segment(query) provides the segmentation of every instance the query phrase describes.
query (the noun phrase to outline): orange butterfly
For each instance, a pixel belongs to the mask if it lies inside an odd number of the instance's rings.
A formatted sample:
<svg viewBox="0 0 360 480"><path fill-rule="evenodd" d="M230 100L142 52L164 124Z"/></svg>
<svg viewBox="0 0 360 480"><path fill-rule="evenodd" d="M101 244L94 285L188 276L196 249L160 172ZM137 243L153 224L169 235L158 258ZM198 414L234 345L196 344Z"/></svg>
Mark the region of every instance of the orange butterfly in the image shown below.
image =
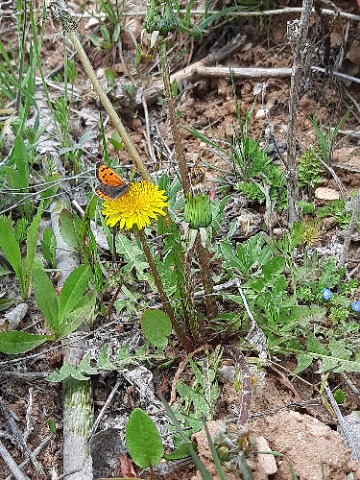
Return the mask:
<svg viewBox="0 0 360 480"><path fill-rule="evenodd" d="M96 163L96 174L98 181L99 179L100 184L96 186L95 191L97 196L104 200L115 200L128 191L130 185L126 183L124 179L104 163L100 161Z"/></svg>

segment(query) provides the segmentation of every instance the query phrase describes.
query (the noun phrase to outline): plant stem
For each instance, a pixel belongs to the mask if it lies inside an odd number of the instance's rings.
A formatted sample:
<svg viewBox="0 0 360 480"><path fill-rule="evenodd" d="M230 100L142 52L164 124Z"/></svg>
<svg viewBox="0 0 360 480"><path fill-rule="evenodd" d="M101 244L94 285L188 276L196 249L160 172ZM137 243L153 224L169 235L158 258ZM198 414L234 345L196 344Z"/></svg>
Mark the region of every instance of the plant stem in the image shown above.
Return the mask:
<svg viewBox="0 0 360 480"><path fill-rule="evenodd" d="M175 108L171 88L169 67L167 57L167 42L163 41L160 45L160 59L162 75L164 87L164 91L167 104L168 113L172 135L174 143L176 158L179 168L180 177L184 194L188 193L190 189L190 183L187 171L182 143L177 125Z"/></svg>
<svg viewBox="0 0 360 480"><path fill-rule="evenodd" d="M64 30L73 44L77 52L87 74L93 85L95 91L98 95L114 127L122 139L125 146L135 165L144 180L152 182L150 174L147 170L138 152L130 138L120 118L116 112L100 83L83 47L79 39L77 32L77 26L67 9L66 4L61 0L48 2L53 16L56 20L60 21Z"/></svg>
<svg viewBox="0 0 360 480"><path fill-rule="evenodd" d="M201 241L200 235L198 232L196 239L195 244L197 255L200 267L200 272L205 293L205 303L207 314L208 320L212 319L216 317L218 313L216 302L214 296L213 282L212 280L208 257L207 253Z"/></svg>
<svg viewBox="0 0 360 480"><path fill-rule="evenodd" d="M175 317L173 309L171 305L168 297L165 291L158 271L149 247L145 236L143 230L139 230L134 233L138 236L151 271L157 289L165 311L168 316L177 335L182 345L189 354L194 348L193 343L189 340L183 332L180 326Z"/></svg>
<svg viewBox="0 0 360 480"><path fill-rule="evenodd" d="M299 194L297 167L296 137L297 123L297 112L299 101L299 93L305 61L305 56L306 50L305 45L313 1L311 0L303 0L302 5L303 9L299 22L293 22L290 26L290 41L293 53L293 62L291 80L288 129L287 141L288 145L287 152L288 203L288 219L290 226L296 221L297 217L296 206Z"/></svg>

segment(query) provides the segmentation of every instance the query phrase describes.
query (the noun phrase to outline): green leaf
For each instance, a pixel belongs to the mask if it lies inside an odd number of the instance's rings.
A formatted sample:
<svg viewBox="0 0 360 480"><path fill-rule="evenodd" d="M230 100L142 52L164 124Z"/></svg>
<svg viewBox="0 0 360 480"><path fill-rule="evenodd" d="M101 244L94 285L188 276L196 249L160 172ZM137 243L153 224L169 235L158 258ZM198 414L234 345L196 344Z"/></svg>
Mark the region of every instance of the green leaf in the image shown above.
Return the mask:
<svg viewBox="0 0 360 480"><path fill-rule="evenodd" d="M21 258L20 247L16 239L14 230L10 222L11 221L6 221L2 218L0 218L0 247L2 251L6 258L13 268L18 279L21 285L23 282L22 263Z"/></svg>
<svg viewBox="0 0 360 480"><path fill-rule="evenodd" d="M147 340L153 345L159 348L162 348L166 346L168 342L168 338L171 333L172 329L172 325L170 320L168 316L160 310L156 309L149 309L144 312L141 321L141 328L144 335Z"/></svg>
<svg viewBox="0 0 360 480"><path fill-rule="evenodd" d="M60 233L64 241L71 247L78 251L83 248L83 241L86 227L84 223L81 219L67 209L63 209L60 214L59 221Z"/></svg>
<svg viewBox="0 0 360 480"><path fill-rule="evenodd" d="M273 258L267 262L263 265L262 269L264 276L267 281L281 273L284 270L285 266L285 262L283 258L278 256L278 257Z"/></svg>
<svg viewBox="0 0 360 480"><path fill-rule="evenodd" d="M159 464L164 452L160 435L156 427L148 415L144 411L137 407L131 414L126 429L126 446L133 461L141 468L146 468L150 466Z"/></svg>
<svg viewBox="0 0 360 480"><path fill-rule="evenodd" d="M36 301L39 308L43 314L49 328L57 335L59 328L58 316L59 302L58 296L51 282L43 269L38 268L33 271L33 288Z"/></svg>
<svg viewBox="0 0 360 480"><path fill-rule="evenodd" d="M31 334L26 332L18 331L10 331L6 332L0 332L0 352L8 354L18 354L27 352L34 349L48 340L55 338L50 335L39 335Z"/></svg>
<svg viewBox="0 0 360 480"><path fill-rule="evenodd" d="M185 442L187 443L181 443L175 451L169 454L164 454L164 459L167 461L172 461L182 459L188 457L189 457L189 445L193 445L189 442Z"/></svg>
<svg viewBox="0 0 360 480"><path fill-rule="evenodd" d="M343 390L341 389L337 389L334 393L333 395L335 400L338 404L343 404L345 401L345 394Z"/></svg>
<svg viewBox="0 0 360 480"><path fill-rule="evenodd" d="M68 362L67 362L58 370L50 373L48 377L47 376L47 380L51 382L58 383L63 381L68 378L72 378L76 380L85 381L89 380L87 379L89 378L83 375L75 368Z"/></svg>
<svg viewBox="0 0 360 480"><path fill-rule="evenodd" d="M309 366L310 366L313 360L313 358L311 355L303 354L299 354L297 357L297 366L293 372L294 375L297 375L307 368Z"/></svg>
<svg viewBox="0 0 360 480"><path fill-rule="evenodd" d="M160 394L159 396L166 410L167 414L174 424L177 431L184 443L188 443L188 439L184 433L178 420L176 417L174 412L166 401L164 397ZM193 447L190 442L188 445L189 452L192 457L197 468L201 474L202 480L214 480L210 473L206 468L199 458Z"/></svg>
<svg viewBox="0 0 360 480"><path fill-rule="evenodd" d="M3 297L5 298L0 298L0 312L5 310L9 308L15 303L15 299L7 298Z"/></svg>
<svg viewBox="0 0 360 480"><path fill-rule="evenodd" d="M67 278L65 282L61 291L59 305L59 321L61 324L63 320L67 321L66 316L79 304L83 297L84 292L88 284L89 276L89 267L86 265L81 265L74 270L73 270Z"/></svg>
<svg viewBox="0 0 360 480"><path fill-rule="evenodd" d="M81 306L70 312L66 316L61 318L59 323L58 337L64 337L69 334L76 330L82 323L88 322L92 318L96 300L95 296L90 292L81 299Z"/></svg>
<svg viewBox="0 0 360 480"><path fill-rule="evenodd" d="M37 236L42 213L43 211L43 204L41 203L35 216L32 222L27 231L27 247L26 260L24 263L24 279L25 283L24 288L24 292L25 298L28 296L30 287L35 258L37 245Z"/></svg>
<svg viewBox="0 0 360 480"><path fill-rule="evenodd" d="M55 268L56 264L56 238L51 228L47 227L44 230L42 239L41 244L42 253L47 263L51 268Z"/></svg>

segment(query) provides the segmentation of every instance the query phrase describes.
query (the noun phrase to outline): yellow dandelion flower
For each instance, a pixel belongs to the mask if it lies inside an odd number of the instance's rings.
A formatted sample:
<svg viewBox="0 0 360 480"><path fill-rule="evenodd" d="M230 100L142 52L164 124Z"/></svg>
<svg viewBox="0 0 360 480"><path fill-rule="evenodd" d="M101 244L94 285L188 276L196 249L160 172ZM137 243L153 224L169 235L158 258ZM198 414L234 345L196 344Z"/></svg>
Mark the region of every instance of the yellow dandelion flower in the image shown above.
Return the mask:
<svg viewBox="0 0 360 480"><path fill-rule="evenodd" d="M124 228L130 230L135 224L140 231L150 225L152 219L157 220L159 215L163 216L167 215L164 210L168 205L166 196L164 190L160 190L158 186L150 182L143 180L143 181L131 183L129 191L118 198L114 200L105 200L103 204L102 213L105 218L108 226L112 227L119 223L120 229Z"/></svg>

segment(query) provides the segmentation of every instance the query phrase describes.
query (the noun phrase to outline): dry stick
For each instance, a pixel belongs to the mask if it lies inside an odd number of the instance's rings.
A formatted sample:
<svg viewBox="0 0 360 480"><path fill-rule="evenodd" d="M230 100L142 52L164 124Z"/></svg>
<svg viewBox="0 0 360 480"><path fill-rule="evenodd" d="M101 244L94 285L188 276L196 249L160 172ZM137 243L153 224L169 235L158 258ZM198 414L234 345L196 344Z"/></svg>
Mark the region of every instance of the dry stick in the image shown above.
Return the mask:
<svg viewBox="0 0 360 480"><path fill-rule="evenodd" d="M324 390L337 417L339 424L341 430L346 444L351 450L354 458L360 466L360 450L357 444L353 439L351 434L338 405L338 404L334 398L330 388L329 387L326 381Z"/></svg>
<svg viewBox="0 0 360 480"><path fill-rule="evenodd" d="M99 414L90 430L88 437L88 439L89 443L96 432L96 431L98 427L102 417L103 417L114 396L118 389L121 384L121 380L118 380L109 395L106 401Z"/></svg>
<svg viewBox="0 0 360 480"><path fill-rule="evenodd" d="M344 242L342 254L340 260L340 265L343 265L346 261L351 241L351 237L354 230L356 226L358 217L359 216L360 206L360 189L359 189L356 197L353 204L353 208L351 220L345 235L345 240Z"/></svg>
<svg viewBox="0 0 360 480"><path fill-rule="evenodd" d="M27 445L24 437L13 416L5 404L1 396L0 397L0 410L11 433L13 439L15 443L20 449L23 454L29 458L34 466L37 473L43 473L43 469L34 456L32 452Z"/></svg>
<svg viewBox="0 0 360 480"><path fill-rule="evenodd" d="M49 442L55 438L55 436L54 435L50 435L44 439L33 451L33 456L35 457L46 447ZM30 462L30 458L26 458L18 467L20 468L24 468ZM11 473L5 480L12 480L13 476Z"/></svg>
<svg viewBox="0 0 360 480"><path fill-rule="evenodd" d="M288 220L291 226L297 219L296 209L296 205L299 193L298 190L297 157L296 146L297 120L297 112L299 101L299 91L302 80L302 73L304 69L305 57L305 45L312 7L312 0L303 0L303 10L300 19L288 24L291 45L293 52L293 61L290 92L289 119L287 142L287 157L288 169L287 173L288 181Z"/></svg>
<svg viewBox="0 0 360 480"><path fill-rule="evenodd" d="M17 465L1 441L0 442L0 454L12 473L12 474L16 479L17 480L30 480L29 477L24 474L23 473Z"/></svg>
<svg viewBox="0 0 360 480"><path fill-rule="evenodd" d="M121 120L103 89L89 60L82 46L77 33L77 25L70 14L63 0L48 0L47 4L54 18L61 23L63 29L67 34L77 52L87 74L93 85L95 91L99 97L114 127L117 131L122 139L124 144L136 167L143 178L151 183L152 181L150 174L147 170L139 154L129 136Z"/></svg>
<svg viewBox="0 0 360 480"><path fill-rule="evenodd" d="M182 143L177 125L176 114L174 103L171 90L169 67L167 57L167 42L163 41L160 46L160 59L163 83L164 83L164 91L166 100L171 131L174 143L174 147L175 151L184 195L188 193L190 189L190 183L187 171Z"/></svg>
<svg viewBox="0 0 360 480"><path fill-rule="evenodd" d="M264 10L231 12L231 17L256 17L265 16L286 15L296 13L302 13L303 9L302 7L285 7L280 9L270 10ZM339 10L336 11L328 9L321 9L320 11L321 15L330 16L335 16L347 19L349 20L360 21L360 16ZM201 17L215 14L219 14L219 11L211 10L195 9L197 10L191 10L191 16L201 16ZM133 17L140 16L146 16L147 10L142 11L136 10L138 11L132 11L122 12L122 16L129 16ZM83 18L93 18L93 15L84 13L78 14L76 13L72 16ZM103 20L108 18L106 14L100 14L96 16ZM188 14L188 10L180 10L180 14ZM313 8L311 13L316 13Z"/></svg>

